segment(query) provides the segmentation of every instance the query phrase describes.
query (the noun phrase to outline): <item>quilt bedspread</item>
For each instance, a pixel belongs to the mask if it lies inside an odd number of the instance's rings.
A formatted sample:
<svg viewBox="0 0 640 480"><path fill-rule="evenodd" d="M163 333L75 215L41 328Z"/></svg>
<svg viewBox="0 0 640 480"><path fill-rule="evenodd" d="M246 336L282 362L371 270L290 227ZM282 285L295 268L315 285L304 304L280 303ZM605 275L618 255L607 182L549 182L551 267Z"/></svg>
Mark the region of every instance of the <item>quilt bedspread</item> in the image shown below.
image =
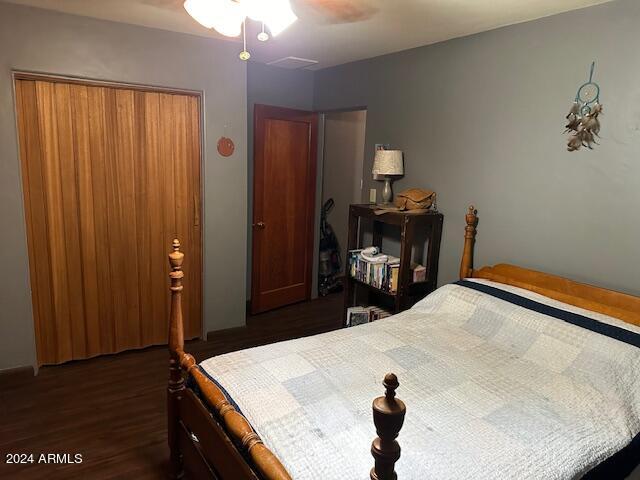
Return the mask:
<svg viewBox="0 0 640 480"><path fill-rule="evenodd" d="M403 453L396 467L399 479L577 479L628 445L640 433L640 347L455 283L442 287L406 312L366 325L222 355L205 360L200 366L228 392L268 447L280 458L294 479L365 479L373 463L369 448L375 434L371 410L372 399L383 394L382 379L387 372L394 372L401 382L397 393L407 406L406 421L398 439ZM640 330L613 319L522 290L485 281L478 282L530 299L639 334Z"/></svg>

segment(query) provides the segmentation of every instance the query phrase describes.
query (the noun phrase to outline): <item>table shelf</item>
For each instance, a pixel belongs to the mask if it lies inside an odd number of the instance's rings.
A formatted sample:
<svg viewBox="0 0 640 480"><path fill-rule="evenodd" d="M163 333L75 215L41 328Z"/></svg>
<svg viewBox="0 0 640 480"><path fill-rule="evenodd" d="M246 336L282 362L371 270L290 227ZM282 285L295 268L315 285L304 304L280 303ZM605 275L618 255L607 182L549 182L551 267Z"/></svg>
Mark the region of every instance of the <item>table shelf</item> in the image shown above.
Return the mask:
<svg viewBox="0 0 640 480"><path fill-rule="evenodd" d="M345 319L347 308L362 304L358 299L365 292L368 305L377 305L377 300L394 303L392 309L394 313L398 313L409 308L436 288L437 283L438 263L444 215L435 211L431 211L419 213L399 212L388 212L381 215L377 214L375 205L365 204L354 204L349 207L349 228L347 252L362 248L362 225L361 219L370 219L373 223L373 245L381 248L384 234L383 225L393 225L400 228L400 265L398 275L398 286L396 294L389 292L347 275L345 281ZM416 239L416 227L426 226L428 234L424 240L428 240L428 248L426 258L426 280L421 282L413 282L411 268L412 246Z"/></svg>

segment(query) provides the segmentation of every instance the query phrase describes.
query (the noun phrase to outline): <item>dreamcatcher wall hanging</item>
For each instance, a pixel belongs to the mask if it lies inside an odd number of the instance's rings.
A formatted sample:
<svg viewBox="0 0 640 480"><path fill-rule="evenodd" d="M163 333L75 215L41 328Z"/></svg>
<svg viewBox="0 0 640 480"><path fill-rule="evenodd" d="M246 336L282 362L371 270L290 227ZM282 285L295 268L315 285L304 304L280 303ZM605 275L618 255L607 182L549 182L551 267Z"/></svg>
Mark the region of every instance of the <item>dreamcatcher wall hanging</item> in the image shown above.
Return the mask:
<svg viewBox="0 0 640 480"><path fill-rule="evenodd" d="M566 117L568 121L566 128L565 133L571 133L568 143L568 151L572 152L579 150L582 146L592 149L594 144L599 144L595 141L595 137L599 137L600 125L599 117L602 113L602 105L600 102L600 88L598 84L593 81L593 76L596 62L592 62L590 70L589 80L579 87L573 104L569 113Z"/></svg>

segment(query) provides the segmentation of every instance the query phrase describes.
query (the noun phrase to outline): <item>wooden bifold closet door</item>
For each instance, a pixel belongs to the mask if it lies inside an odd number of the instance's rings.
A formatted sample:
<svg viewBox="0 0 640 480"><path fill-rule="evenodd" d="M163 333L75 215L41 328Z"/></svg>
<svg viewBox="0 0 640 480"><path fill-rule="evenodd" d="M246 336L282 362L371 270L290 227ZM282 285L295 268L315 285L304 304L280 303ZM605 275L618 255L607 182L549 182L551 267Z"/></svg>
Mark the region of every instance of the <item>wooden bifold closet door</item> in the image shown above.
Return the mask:
<svg viewBox="0 0 640 480"><path fill-rule="evenodd" d="M95 84L16 78L16 96L36 341L39 364L53 364L167 342L168 301L167 286L168 264L166 257L172 239L177 235L187 253L185 267L185 337L193 338L201 335L200 131L200 98L196 95L167 93Z"/></svg>

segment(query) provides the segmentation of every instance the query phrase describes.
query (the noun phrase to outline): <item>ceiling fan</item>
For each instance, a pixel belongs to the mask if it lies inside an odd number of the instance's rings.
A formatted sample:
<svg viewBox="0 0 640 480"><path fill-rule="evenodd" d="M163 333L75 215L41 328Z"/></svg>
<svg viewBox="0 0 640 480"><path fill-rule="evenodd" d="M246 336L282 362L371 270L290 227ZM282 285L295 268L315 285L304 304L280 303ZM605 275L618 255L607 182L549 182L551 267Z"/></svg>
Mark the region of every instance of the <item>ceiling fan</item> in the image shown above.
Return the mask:
<svg viewBox="0 0 640 480"><path fill-rule="evenodd" d="M377 8L373 4L375 0L185 0L183 4L185 9L194 19L205 27L214 29L221 34L230 37L237 37L243 34L244 48L239 56L243 60L248 60L251 56L246 47L246 24L247 18L262 23L262 29L257 38L263 42L269 39L268 29L272 36L276 36L300 18L310 22L327 24L350 23L366 20L377 12ZM167 0L152 0L156 2L166 4Z"/></svg>

